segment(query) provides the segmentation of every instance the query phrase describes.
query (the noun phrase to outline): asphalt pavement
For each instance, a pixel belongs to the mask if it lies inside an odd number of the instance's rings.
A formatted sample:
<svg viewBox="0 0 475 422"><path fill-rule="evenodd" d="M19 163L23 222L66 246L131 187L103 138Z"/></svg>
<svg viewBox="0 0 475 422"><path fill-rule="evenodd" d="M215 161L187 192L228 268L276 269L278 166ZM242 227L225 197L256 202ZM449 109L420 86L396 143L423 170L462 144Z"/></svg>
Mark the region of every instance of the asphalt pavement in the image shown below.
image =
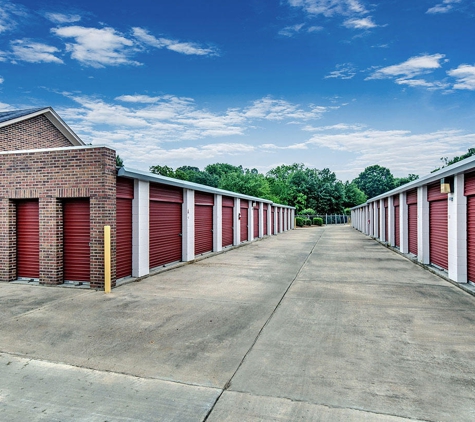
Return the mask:
<svg viewBox="0 0 475 422"><path fill-rule="evenodd" d="M114 289L110 295L97 291L0 283L0 421L359 421L475 421L475 298L348 226L330 226L298 229L274 236Z"/></svg>

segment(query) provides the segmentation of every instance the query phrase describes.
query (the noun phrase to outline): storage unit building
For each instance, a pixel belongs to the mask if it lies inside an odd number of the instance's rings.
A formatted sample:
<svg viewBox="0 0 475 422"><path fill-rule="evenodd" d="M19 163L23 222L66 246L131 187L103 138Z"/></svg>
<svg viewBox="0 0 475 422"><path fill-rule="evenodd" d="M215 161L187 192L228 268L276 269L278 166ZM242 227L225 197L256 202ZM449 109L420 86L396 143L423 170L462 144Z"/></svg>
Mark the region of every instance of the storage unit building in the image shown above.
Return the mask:
<svg viewBox="0 0 475 422"><path fill-rule="evenodd" d="M374 198L369 199L366 203L352 209L352 225L366 234L371 235L383 242L390 233L381 235L375 220L383 214L375 211L373 217L371 211L382 204L389 212L384 211L384 220L387 226L394 229L394 246L399 247L401 252L415 257L419 263L430 266L453 281L460 283L474 283L475 272L475 157L470 157ZM362 214L368 214L373 220L374 232L359 221ZM390 246L393 246L391 238Z"/></svg>
<svg viewBox="0 0 475 422"><path fill-rule="evenodd" d="M143 277L158 268L182 261L191 261L200 255L265 236L268 232L267 215L271 201L131 169L116 168L116 151L104 146L86 146L69 128L50 107L0 113L0 172L2 176L0 187L0 281L27 280L41 284L54 285L65 283L100 288L104 286L104 229L109 225L111 234L110 267L112 284L129 277ZM293 207L278 206L289 210L293 213Z"/></svg>

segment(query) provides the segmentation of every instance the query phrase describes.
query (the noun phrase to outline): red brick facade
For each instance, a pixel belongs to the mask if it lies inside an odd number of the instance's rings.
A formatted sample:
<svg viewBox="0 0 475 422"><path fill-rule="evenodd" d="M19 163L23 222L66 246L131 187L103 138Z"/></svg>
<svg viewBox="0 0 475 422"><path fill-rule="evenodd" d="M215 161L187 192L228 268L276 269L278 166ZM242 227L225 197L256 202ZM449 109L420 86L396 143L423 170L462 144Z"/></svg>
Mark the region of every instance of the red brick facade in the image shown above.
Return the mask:
<svg viewBox="0 0 475 422"><path fill-rule="evenodd" d="M54 285L63 283L62 222L62 200L68 198L90 198L90 288L103 287L104 275L103 226L111 225L112 246L111 261L112 280L115 280L116 163L115 158L115 151L104 147L76 147L34 152L0 152L0 173L2 178L0 188L0 281L13 281L16 277L16 200L26 198L38 198L40 217L40 284Z"/></svg>
<svg viewBox="0 0 475 422"><path fill-rule="evenodd" d="M35 117L6 126L0 128L0 151L9 151L22 150L39 149L63 147L72 147L71 143L43 114Z"/></svg>

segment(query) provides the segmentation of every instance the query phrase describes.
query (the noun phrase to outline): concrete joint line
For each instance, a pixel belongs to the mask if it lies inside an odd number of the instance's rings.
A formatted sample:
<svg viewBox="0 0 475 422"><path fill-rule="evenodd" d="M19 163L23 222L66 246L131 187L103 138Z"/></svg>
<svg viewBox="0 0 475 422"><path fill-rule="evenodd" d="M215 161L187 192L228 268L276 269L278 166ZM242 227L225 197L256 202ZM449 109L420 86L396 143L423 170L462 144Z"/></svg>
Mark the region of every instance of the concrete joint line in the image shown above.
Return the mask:
<svg viewBox="0 0 475 422"><path fill-rule="evenodd" d="M66 297L66 298L54 300L38 308L36 308L18 315L13 316L9 318L2 320L4 321L8 321L24 317L39 311L49 308L58 303L60 303L68 300L72 300L71 297ZM83 296L87 294L95 293L95 291L89 290L79 294L72 299L74 299L78 297Z"/></svg>
<svg viewBox="0 0 475 422"><path fill-rule="evenodd" d="M141 380L161 381L169 383L191 387L204 388L212 390L220 391L222 395L222 390L218 388L206 385L186 382L160 377L152 377L140 376L125 372L108 370L98 369L86 366L75 365L71 364L30 357L22 354L5 351L0 350L0 356L10 356L25 360L26 362L22 368L25 368L31 362L42 362L58 366L65 366L91 372L92 373L101 373L121 375Z"/></svg>
<svg viewBox="0 0 475 422"><path fill-rule="evenodd" d="M237 368L225 385L218 396L203 420L203 422L207 421L210 415L220 399L223 393L228 390L231 385L233 379L245 361L247 357L254 347L261 335L263 331L269 323L273 317L275 313L280 306L287 293L292 286L295 281L298 277L310 258L319 242L323 236L326 229L325 228L320 232L320 236L318 238L294 277L291 281L281 297L277 304L264 324L259 331L256 337L248 350L244 355L239 364Z"/></svg>
<svg viewBox="0 0 475 422"><path fill-rule="evenodd" d="M433 420L423 419L415 419L411 417L400 416L396 414L378 412L364 409L360 408L331 405L323 403L317 402L311 402L303 400L288 397L284 396L270 396L251 393L245 391L237 390L232 390L233 393L237 393L251 396L256 397L269 398L273 398L287 400L294 403L299 403L308 404L316 406L321 406L333 410L350 410L367 414L383 416L389 416L398 418L402 420L412 421L417 422L434 422Z"/></svg>

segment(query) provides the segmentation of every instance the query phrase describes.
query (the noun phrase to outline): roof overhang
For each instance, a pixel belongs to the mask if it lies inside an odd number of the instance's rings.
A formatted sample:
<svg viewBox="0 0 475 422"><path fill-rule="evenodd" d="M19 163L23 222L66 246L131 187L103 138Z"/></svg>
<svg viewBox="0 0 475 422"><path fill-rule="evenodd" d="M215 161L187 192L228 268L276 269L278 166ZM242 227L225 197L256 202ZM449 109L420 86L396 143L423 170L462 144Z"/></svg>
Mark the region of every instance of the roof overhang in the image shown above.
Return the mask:
<svg viewBox="0 0 475 422"><path fill-rule="evenodd" d="M245 195L238 193L212 187L195 183L172 178L138 170L121 167L118 171L118 176L123 177L157 183L160 183L181 188L216 194L238 198L255 202L260 202L270 204L284 208L295 209L294 207L283 205L273 204L273 201L266 199Z"/></svg>

